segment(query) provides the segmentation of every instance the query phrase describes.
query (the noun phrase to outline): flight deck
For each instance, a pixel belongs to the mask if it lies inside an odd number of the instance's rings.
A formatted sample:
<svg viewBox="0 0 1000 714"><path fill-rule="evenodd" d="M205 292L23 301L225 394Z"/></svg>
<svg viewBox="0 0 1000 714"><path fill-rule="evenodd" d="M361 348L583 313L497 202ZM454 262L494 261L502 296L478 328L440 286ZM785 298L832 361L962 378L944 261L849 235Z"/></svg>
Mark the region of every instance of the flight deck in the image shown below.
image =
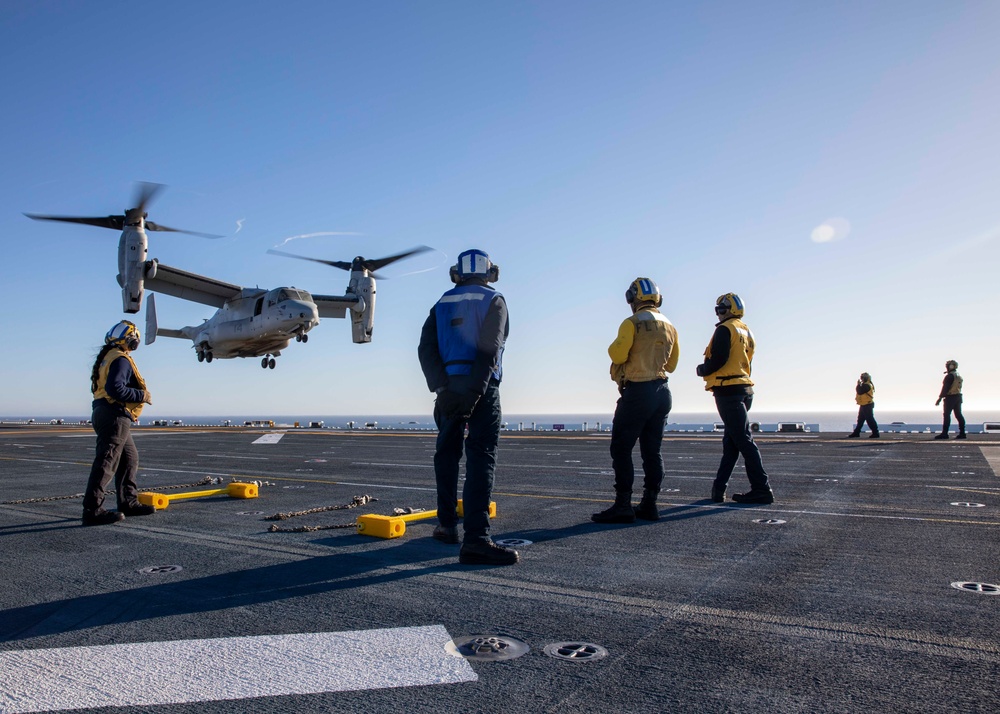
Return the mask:
<svg viewBox="0 0 1000 714"><path fill-rule="evenodd" d="M608 433L503 432L494 492L493 537L519 549L522 562L508 567L462 566L455 546L431 539L434 520L418 514L435 507L432 432L138 426L132 431L140 456L139 488L158 494L194 492L152 515L94 528L80 526L81 498L93 456L95 434L85 425L0 427L0 564L0 713L73 710L145 712L745 712L985 711L995 707L1000 691L1000 436L988 433L936 442L924 433L847 440L845 433L763 433L755 435L777 499L772 506L717 505L707 498L722 448L719 433L667 433L662 450L666 470L658 522L600 526L589 518L613 500ZM407 514L405 533L379 538L357 530L358 516ZM748 488L740 462L728 494Z"/></svg>

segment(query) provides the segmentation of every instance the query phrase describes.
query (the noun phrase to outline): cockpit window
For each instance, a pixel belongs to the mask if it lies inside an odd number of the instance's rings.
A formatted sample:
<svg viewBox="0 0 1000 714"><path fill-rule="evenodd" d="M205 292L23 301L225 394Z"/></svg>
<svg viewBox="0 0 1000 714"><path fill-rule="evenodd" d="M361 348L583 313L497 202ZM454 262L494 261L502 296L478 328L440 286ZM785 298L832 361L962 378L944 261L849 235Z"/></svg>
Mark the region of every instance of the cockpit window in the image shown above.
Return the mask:
<svg viewBox="0 0 1000 714"><path fill-rule="evenodd" d="M292 300L306 301L309 299L306 293L303 291L292 288L283 288L278 290L277 301Z"/></svg>

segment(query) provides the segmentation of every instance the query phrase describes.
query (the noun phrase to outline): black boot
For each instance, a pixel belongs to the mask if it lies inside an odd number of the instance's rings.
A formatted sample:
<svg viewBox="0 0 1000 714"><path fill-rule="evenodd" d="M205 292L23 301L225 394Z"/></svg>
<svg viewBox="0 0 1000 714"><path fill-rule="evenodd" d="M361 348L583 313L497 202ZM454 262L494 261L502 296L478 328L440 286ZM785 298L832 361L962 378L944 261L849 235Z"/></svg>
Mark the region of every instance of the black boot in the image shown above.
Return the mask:
<svg viewBox="0 0 1000 714"><path fill-rule="evenodd" d="M768 486L761 488L753 488L747 493L733 495L733 501L745 504L772 504L774 501L773 493Z"/></svg>
<svg viewBox="0 0 1000 714"><path fill-rule="evenodd" d="M849 434L847 438L858 438L860 437L860 433L858 432L852 432L854 433Z"/></svg>
<svg viewBox="0 0 1000 714"><path fill-rule="evenodd" d="M876 439L880 438L880 433L876 431L871 434L869 438L872 439Z"/></svg>
<svg viewBox="0 0 1000 714"><path fill-rule="evenodd" d="M726 487L724 486L721 487L713 484L711 491L711 501L718 503L723 503L725 500Z"/></svg>
<svg viewBox="0 0 1000 714"><path fill-rule="evenodd" d="M636 517L635 512L631 504L631 493L620 493L616 495L615 503L609 508L603 511L592 514L591 520L598 523L633 523Z"/></svg>
<svg viewBox="0 0 1000 714"><path fill-rule="evenodd" d="M151 505L146 505L137 501L130 504L120 504L118 509L124 516L131 517L149 515L156 513L156 508Z"/></svg>
<svg viewBox="0 0 1000 714"><path fill-rule="evenodd" d="M957 434L956 439L967 439L966 433L964 431L960 431L958 435Z"/></svg>
<svg viewBox="0 0 1000 714"><path fill-rule="evenodd" d="M101 508L91 511L84 511L82 518L82 525L87 526L104 525L116 523L124 520L125 516L121 513L117 511L107 511Z"/></svg>
<svg viewBox="0 0 1000 714"><path fill-rule="evenodd" d="M634 509L634 517L649 521L659 521L659 515L656 502L657 492L646 489L639 504Z"/></svg>
<svg viewBox="0 0 1000 714"><path fill-rule="evenodd" d="M935 440L946 440L950 437L949 436L947 432L944 432L932 438Z"/></svg>

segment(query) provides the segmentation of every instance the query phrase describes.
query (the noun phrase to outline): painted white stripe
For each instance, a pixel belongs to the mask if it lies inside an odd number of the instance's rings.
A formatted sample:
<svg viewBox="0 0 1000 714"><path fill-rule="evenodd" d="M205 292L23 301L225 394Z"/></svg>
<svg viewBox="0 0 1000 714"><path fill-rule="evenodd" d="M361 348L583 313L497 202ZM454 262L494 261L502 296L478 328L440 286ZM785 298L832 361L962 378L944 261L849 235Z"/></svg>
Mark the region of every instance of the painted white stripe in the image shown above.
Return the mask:
<svg viewBox="0 0 1000 714"><path fill-rule="evenodd" d="M142 643L0 652L0 712L11 714L99 707L189 703L284 695L363 690L476 681L478 677L465 659L446 654L445 645L452 640L443 625L331 633L315 633Z"/></svg>
<svg viewBox="0 0 1000 714"><path fill-rule="evenodd" d="M284 435L284 431L279 433L269 433L262 436L253 442L253 444L274 444L279 442Z"/></svg>

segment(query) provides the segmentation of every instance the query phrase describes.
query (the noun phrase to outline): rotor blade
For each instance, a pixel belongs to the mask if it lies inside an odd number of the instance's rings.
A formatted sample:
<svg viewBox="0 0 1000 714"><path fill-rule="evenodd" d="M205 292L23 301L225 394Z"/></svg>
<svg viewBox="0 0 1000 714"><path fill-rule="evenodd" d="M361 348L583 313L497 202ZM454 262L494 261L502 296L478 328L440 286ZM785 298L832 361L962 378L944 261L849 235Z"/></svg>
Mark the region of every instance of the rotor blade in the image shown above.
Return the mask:
<svg viewBox="0 0 1000 714"><path fill-rule="evenodd" d="M303 256L298 255L272 249L268 249L268 253L286 257L290 257L319 263L347 271L350 271L352 267L352 263L343 261L330 261Z"/></svg>
<svg viewBox="0 0 1000 714"><path fill-rule="evenodd" d="M196 232L173 228L161 225L148 220L144 222L146 230L152 231L169 232L176 232L211 239L216 239L224 237L219 235Z"/></svg>
<svg viewBox="0 0 1000 714"><path fill-rule="evenodd" d="M88 217L59 216L32 214L25 213L24 215L35 220L44 220L83 224L118 230L123 230L124 224L124 216Z"/></svg>
<svg viewBox="0 0 1000 714"><path fill-rule="evenodd" d="M137 182L136 186L135 207L145 211L146 207L152 200L165 186L162 184L147 182Z"/></svg>
<svg viewBox="0 0 1000 714"><path fill-rule="evenodd" d="M400 260L414 255L432 250L429 246L420 246L396 255L380 259L366 260L362 263L367 270L372 271L378 270Z"/></svg>

